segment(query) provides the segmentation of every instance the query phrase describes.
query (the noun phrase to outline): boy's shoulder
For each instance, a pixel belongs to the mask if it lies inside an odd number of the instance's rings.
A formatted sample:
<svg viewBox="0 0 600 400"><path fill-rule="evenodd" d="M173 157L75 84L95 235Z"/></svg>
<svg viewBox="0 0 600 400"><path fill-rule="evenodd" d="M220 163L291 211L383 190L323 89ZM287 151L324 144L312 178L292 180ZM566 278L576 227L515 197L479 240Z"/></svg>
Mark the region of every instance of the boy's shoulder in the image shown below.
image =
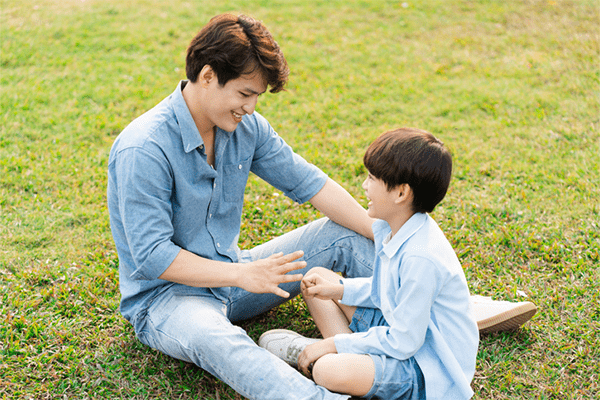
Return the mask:
<svg viewBox="0 0 600 400"><path fill-rule="evenodd" d="M398 255L399 261L415 257L430 261L432 265L442 269L451 270L462 269L459 261L451 245L435 220L425 213L417 213L412 217L390 241L386 246L385 252L390 258L394 255ZM385 225L373 226L374 234L378 228L379 237L385 233Z"/></svg>

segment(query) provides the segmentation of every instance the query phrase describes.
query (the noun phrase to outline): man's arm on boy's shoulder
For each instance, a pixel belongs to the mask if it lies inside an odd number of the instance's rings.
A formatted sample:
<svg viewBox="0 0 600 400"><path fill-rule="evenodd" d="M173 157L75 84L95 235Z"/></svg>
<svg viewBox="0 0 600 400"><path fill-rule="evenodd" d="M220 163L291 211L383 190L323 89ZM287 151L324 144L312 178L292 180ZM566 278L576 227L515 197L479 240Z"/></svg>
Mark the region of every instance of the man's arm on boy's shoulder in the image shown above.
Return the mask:
<svg viewBox="0 0 600 400"><path fill-rule="evenodd" d="M367 215L367 211L343 188L332 179L328 179L322 189L314 196L310 200L311 204L331 220L364 236L372 240L374 239L372 228L374 220Z"/></svg>

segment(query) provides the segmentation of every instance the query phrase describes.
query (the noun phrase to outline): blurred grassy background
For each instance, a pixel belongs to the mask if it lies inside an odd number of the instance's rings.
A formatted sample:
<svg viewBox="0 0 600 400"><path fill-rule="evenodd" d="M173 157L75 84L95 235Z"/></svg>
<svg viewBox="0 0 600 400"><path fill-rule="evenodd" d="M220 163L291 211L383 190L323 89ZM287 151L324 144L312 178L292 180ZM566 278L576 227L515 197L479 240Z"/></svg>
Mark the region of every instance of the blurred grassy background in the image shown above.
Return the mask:
<svg viewBox="0 0 600 400"><path fill-rule="evenodd" d="M323 169L365 204L360 183L366 174L361 161L366 146L383 131L404 125L430 130L453 150L455 171L449 195L433 214L456 249L473 293L506 300L529 299L539 305L539 313L520 331L482 337L474 386L476 399L591 398L599 394L599 331L600 171L599 98L600 8L597 1L389 1L331 0L227 1L1 0L0 179L0 393L5 398L170 398L239 399L231 389L194 366L170 359L138 344L131 329L118 313L117 258L110 234L105 196L108 151L115 137L132 120L170 94L185 75L185 50L192 36L214 15L225 11L244 12L264 21L286 54L292 72L287 92L262 96L258 109L297 152ZM296 205L253 176L247 188L240 246L251 247L318 217L311 205ZM287 326L312 336L317 334L300 298L243 325L255 339L265 329Z"/></svg>

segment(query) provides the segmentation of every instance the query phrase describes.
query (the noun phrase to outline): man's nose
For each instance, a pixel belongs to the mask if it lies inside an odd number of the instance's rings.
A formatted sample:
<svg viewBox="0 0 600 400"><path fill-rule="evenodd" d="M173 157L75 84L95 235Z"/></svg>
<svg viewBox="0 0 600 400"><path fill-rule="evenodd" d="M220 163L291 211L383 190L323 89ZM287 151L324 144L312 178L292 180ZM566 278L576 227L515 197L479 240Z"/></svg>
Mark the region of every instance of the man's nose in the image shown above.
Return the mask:
<svg viewBox="0 0 600 400"><path fill-rule="evenodd" d="M242 109L249 115L250 115L255 111L256 103L257 105L258 96L255 97L242 106Z"/></svg>

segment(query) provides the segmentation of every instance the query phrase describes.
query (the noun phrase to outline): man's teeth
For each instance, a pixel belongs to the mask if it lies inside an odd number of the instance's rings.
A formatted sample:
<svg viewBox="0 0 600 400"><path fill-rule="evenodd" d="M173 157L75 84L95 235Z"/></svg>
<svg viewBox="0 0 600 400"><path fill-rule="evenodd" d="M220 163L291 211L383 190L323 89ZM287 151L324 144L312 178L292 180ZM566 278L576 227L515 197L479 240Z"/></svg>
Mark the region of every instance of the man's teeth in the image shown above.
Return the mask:
<svg viewBox="0 0 600 400"><path fill-rule="evenodd" d="M234 117L236 117L238 119L242 118L242 115L240 114L236 114L238 113L233 112Z"/></svg>

